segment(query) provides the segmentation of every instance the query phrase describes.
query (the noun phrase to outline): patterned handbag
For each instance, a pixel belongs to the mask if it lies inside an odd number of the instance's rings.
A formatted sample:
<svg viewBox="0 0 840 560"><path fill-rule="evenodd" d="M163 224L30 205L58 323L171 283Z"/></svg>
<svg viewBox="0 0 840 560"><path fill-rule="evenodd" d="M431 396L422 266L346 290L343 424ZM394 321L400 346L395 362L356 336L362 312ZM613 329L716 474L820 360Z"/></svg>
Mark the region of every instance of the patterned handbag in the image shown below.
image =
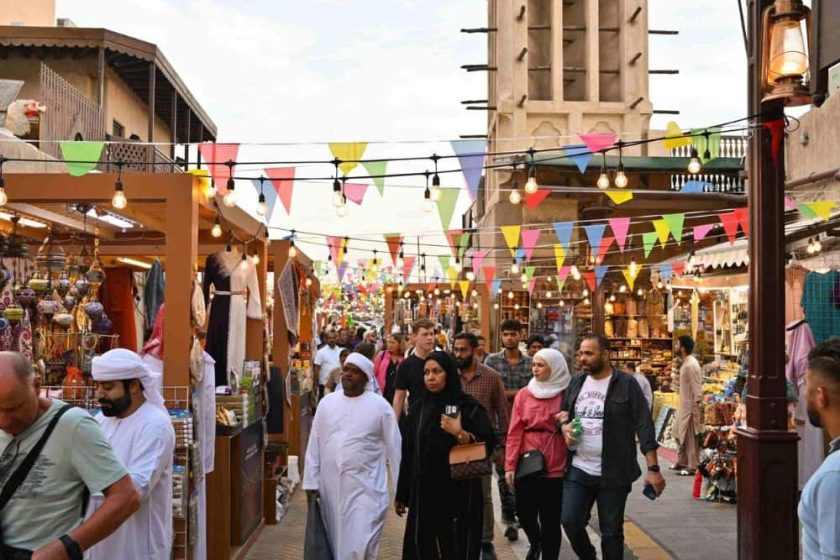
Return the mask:
<svg viewBox="0 0 840 560"><path fill-rule="evenodd" d="M449 459L451 476L452 480L458 481L471 479L492 474L492 465L484 443L474 443L471 444L455 446L450 450Z"/></svg>

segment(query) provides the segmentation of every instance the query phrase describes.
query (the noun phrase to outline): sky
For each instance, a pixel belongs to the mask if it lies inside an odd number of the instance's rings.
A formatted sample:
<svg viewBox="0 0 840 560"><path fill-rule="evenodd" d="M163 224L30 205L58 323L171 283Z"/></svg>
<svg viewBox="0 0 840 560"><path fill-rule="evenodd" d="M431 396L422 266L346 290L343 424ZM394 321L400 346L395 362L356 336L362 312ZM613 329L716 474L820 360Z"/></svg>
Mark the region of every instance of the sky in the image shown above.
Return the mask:
<svg viewBox="0 0 840 560"><path fill-rule="evenodd" d="M460 100L486 98L486 74L461 71L460 65L486 62L486 35L459 33L460 28L487 25L486 0L145 0L138 2L103 0L57 0L57 16L70 18L80 27L104 27L157 44L218 127L220 141L285 144L269 146L242 146L240 159L280 161L332 159L325 142L370 141L365 157L422 156L453 153L447 141L463 134L486 133L486 113L464 110ZM660 128L673 118L684 128L705 126L746 115L746 61L736 0L689 2L682 0L649 0L649 28L679 30L678 36L650 36L650 68L681 70L678 76L651 76L650 91L655 108L681 110L677 117L654 117L651 127ZM363 236L391 232L421 233L428 242L443 243L438 214L422 212L422 178L389 179L383 197L371 186L361 207L350 204L348 216L339 220L329 202L330 183L296 182L291 215L278 203L271 224L301 232ZM322 236L299 235L304 250L316 258L327 258ZM459 215L471 205L466 190L459 197L451 227L460 227ZM330 166L300 166L298 176L327 176ZM465 187L460 174L445 175L444 186ZM398 171L424 171L429 161L401 165ZM243 196L246 207L255 203L256 195L248 185ZM361 166L352 174L367 174ZM259 168L248 171L258 177Z"/></svg>

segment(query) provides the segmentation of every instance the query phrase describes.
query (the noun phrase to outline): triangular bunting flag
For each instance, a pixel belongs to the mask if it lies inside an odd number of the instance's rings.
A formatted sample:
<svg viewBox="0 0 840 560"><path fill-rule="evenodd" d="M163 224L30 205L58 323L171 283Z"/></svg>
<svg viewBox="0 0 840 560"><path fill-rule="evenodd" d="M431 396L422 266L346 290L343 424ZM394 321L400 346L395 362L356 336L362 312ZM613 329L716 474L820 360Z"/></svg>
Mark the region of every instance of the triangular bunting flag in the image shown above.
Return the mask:
<svg viewBox="0 0 840 560"><path fill-rule="evenodd" d="M528 193L525 194L525 205L528 210L532 210L536 209L551 192L549 189L538 189L537 192L532 194Z"/></svg>
<svg viewBox="0 0 840 560"><path fill-rule="evenodd" d="M375 161L369 161L362 163L365 167L381 196L384 196L385 181L385 177L387 170L388 161L384 160L377 160Z"/></svg>
<svg viewBox="0 0 840 560"><path fill-rule="evenodd" d="M516 257L516 250L519 245L519 241L521 229L521 225L509 225L507 226L501 226L500 230L509 249L513 257Z"/></svg>
<svg viewBox="0 0 840 560"><path fill-rule="evenodd" d="M498 294L501 289L502 279L497 279L492 282L492 286L491 289L493 294Z"/></svg>
<svg viewBox="0 0 840 560"><path fill-rule="evenodd" d="M831 215L831 211L838 205L835 201L818 201L814 202L809 202L799 203L796 205L805 218L819 218L826 221L830 219Z"/></svg>
<svg viewBox="0 0 840 560"><path fill-rule="evenodd" d="M328 245L332 259L336 267L340 266L344 259L343 244L344 242L342 237L334 236L326 236L327 245Z"/></svg>
<svg viewBox="0 0 840 560"><path fill-rule="evenodd" d="M388 234L384 235L385 240L389 250L390 255L392 259L393 266L397 267L399 253L401 244L403 237L401 234L395 233L397 234Z"/></svg>
<svg viewBox="0 0 840 560"><path fill-rule="evenodd" d="M784 205L786 210L796 210L797 208L796 202L791 198L785 196L784 201Z"/></svg>
<svg viewBox="0 0 840 560"><path fill-rule="evenodd" d="M661 264L659 267L660 275L665 283L669 283L673 272L671 264Z"/></svg>
<svg viewBox="0 0 840 560"><path fill-rule="evenodd" d="M262 218L269 223L278 197L276 187L267 177L262 180L256 179L252 180L255 190L258 194L262 191L265 197L266 207L266 215Z"/></svg>
<svg viewBox="0 0 840 560"><path fill-rule="evenodd" d="M596 284L595 271L590 270L580 272L582 277L583 277L587 284L589 288L590 292L594 292L596 289Z"/></svg>
<svg viewBox="0 0 840 560"><path fill-rule="evenodd" d="M608 266L594 266L595 270L596 288L600 286L608 270Z"/></svg>
<svg viewBox="0 0 840 560"><path fill-rule="evenodd" d="M694 226L693 231L693 240L695 243L703 240L714 227L714 224L704 224L702 225Z"/></svg>
<svg viewBox="0 0 840 560"><path fill-rule="evenodd" d="M663 142L664 148L669 150L684 146L687 146L691 144L691 138L685 136L683 132L675 121L669 121L666 126L665 140Z"/></svg>
<svg viewBox="0 0 840 560"><path fill-rule="evenodd" d="M564 284L567 278L570 273L571 267L569 266L564 266L559 269L558 277Z"/></svg>
<svg viewBox="0 0 840 560"><path fill-rule="evenodd" d="M779 151L781 145L785 123L783 117L769 122L763 123L763 127L770 131L771 135L771 157L775 165L777 163Z"/></svg>
<svg viewBox="0 0 840 560"><path fill-rule="evenodd" d="M441 188L441 198L437 203L437 207L443 230L447 230L453 217L455 208L461 189L455 188Z"/></svg>
<svg viewBox="0 0 840 560"><path fill-rule="evenodd" d="M362 159L364 153L367 147L367 142L350 142L348 143L329 143L329 149L334 157L342 161L339 165L341 171L346 177L358 165L358 161L351 161Z"/></svg>
<svg viewBox="0 0 840 560"><path fill-rule="evenodd" d="M536 270L536 266L528 266L526 267L525 268L525 273L529 281L530 280L534 277L534 275Z"/></svg>
<svg viewBox="0 0 840 560"><path fill-rule="evenodd" d="M558 293L562 293L563 290L565 285L566 278L559 275L555 275L555 278L557 286Z"/></svg>
<svg viewBox="0 0 840 560"><path fill-rule="evenodd" d="M619 205L626 203L634 198L633 192L626 190L608 190L604 192L613 202L614 204Z"/></svg>
<svg viewBox="0 0 840 560"><path fill-rule="evenodd" d="M464 255L470 243L471 236L471 232L464 232L461 236L458 245L458 255L462 260L464 257Z"/></svg>
<svg viewBox="0 0 840 560"><path fill-rule="evenodd" d="M469 289L470 283L468 280L462 280L458 282L461 291L463 300L466 300L469 293Z"/></svg>
<svg viewBox="0 0 840 560"><path fill-rule="evenodd" d="M703 193L707 185L712 186L708 183L703 181L694 180L685 182L683 186L679 192L682 194L692 194Z"/></svg>
<svg viewBox="0 0 840 560"><path fill-rule="evenodd" d="M450 289L454 289L455 285L458 280L459 273L458 269L451 265L446 271L449 281L450 285Z"/></svg>
<svg viewBox="0 0 840 560"><path fill-rule="evenodd" d="M628 269L623 269L622 273L626 281L630 291L634 290L634 285L636 277L632 275Z"/></svg>
<svg viewBox="0 0 840 560"><path fill-rule="evenodd" d="M451 257L448 255L439 255L438 258L441 268L442 273L447 273L450 267Z"/></svg>
<svg viewBox="0 0 840 560"><path fill-rule="evenodd" d="M644 232L642 236L643 238L643 243L645 258L648 258L653 248L658 236L656 230L651 232Z"/></svg>
<svg viewBox="0 0 840 560"><path fill-rule="evenodd" d="M618 245L619 251L623 253L625 249L631 218L627 217L623 217L619 218L612 218L609 220L609 224L614 236L616 244Z"/></svg>
<svg viewBox="0 0 840 560"><path fill-rule="evenodd" d="M239 144L227 143L214 143L207 142L199 144L199 152L206 162L218 193L224 195L227 191L226 181L230 176L231 168L224 164L228 161L236 161L238 154Z"/></svg>
<svg viewBox="0 0 840 560"><path fill-rule="evenodd" d="M416 260L416 256L404 256L403 261L403 277L406 283L407 283L412 274L414 265Z"/></svg>
<svg viewBox="0 0 840 560"><path fill-rule="evenodd" d="M296 168L292 167L283 167L281 168L268 168L264 170L265 174L271 181L274 191L280 199L285 209L287 214L291 214L291 206ZM267 219L272 215L269 211ZM269 195L266 194L267 203Z"/></svg>
<svg viewBox="0 0 840 560"><path fill-rule="evenodd" d="M528 284L528 292L529 296L532 296L535 287L537 282L537 278L531 278Z"/></svg>
<svg viewBox="0 0 840 560"><path fill-rule="evenodd" d="M658 239L662 248L665 248L670 232L670 228L664 219L663 219L653 221L653 225L655 229Z"/></svg>
<svg viewBox="0 0 840 560"><path fill-rule="evenodd" d="M683 276L685 269L685 262L678 262L680 263L675 263L671 264L673 273L679 276Z"/></svg>
<svg viewBox="0 0 840 560"><path fill-rule="evenodd" d="M487 266L483 268L484 281L487 283L493 283L495 279L496 267L491 266Z"/></svg>
<svg viewBox="0 0 840 560"><path fill-rule="evenodd" d="M539 229L527 229L521 231L522 245L525 251L525 260L530 262L535 247L540 234L541 233Z"/></svg>
<svg viewBox="0 0 840 560"><path fill-rule="evenodd" d="M574 222L568 221L564 222L555 222L553 225L559 242L567 252L570 246L571 238L573 232Z"/></svg>
<svg viewBox="0 0 840 560"><path fill-rule="evenodd" d="M589 163L594 154L586 145L567 145L563 147L564 155L572 160L577 166L581 174L585 173Z"/></svg>
<svg viewBox="0 0 840 560"><path fill-rule="evenodd" d="M98 141L61 141L60 148L68 173L72 176L82 176L95 169L99 162L104 145L104 142Z"/></svg>
<svg viewBox="0 0 840 560"><path fill-rule="evenodd" d="M556 263L556 267L558 272L564 268L564 264L566 256L562 244L554 244L554 250Z"/></svg>
<svg viewBox="0 0 840 560"><path fill-rule="evenodd" d="M347 271L349 263L345 262L344 262L337 267L337 274L338 282L343 284L343 280Z"/></svg>
<svg viewBox="0 0 840 560"><path fill-rule="evenodd" d="M667 225L677 244L681 244L685 214L682 213L663 215L662 218Z"/></svg>
<svg viewBox="0 0 840 560"><path fill-rule="evenodd" d="M728 213L721 213L719 217L731 245L734 245L735 240L736 240L738 225L737 217L733 211Z"/></svg>
<svg viewBox="0 0 840 560"><path fill-rule="evenodd" d="M592 255L597 255L600 250L600 244L607 224L590 224L585 226L584 226L590 246Z"/></svg>
<svg viewBox="0 0 840 560"><path fill-rule="evenodd" d="M743 208L738 208L733 211L736 217L736 220L739 226L742 230L745 236L749 236L749 212L747 207L741 207Z"/></svg>
<svg viewBox="0 0 840 560"><path fill-rule="evenodd" d="M483 266L483 262L487 255L489 251L481 250L474 250L471 254L471 265L473 272L477 275Z"/></svg>
<svg viewBox="0 0 840 560"><path fill-rule="evenodd" d="M592 153L599 152L615 145L616 134L612 132L602 133L596 133L580 134L578 135L581 140Z"/></svg>
<svg viewBox="0 0 840 560"><path fill-rule="evenodd" d="M457 140L451 142L453 150L457 156L466 182L471 199L475 201L484 166L486 153L487 141L482 139L480 140Z"/></svg>
<svg viewBox="0 0 840 560"><path fill-rule="evenodd" d="M346 182L344 185L344 193L347 199L358 205L362 204L368 185L369 184L357 183L352 183Z"/></svg>
<svg viewBox="0 0 840 560"><path fill-rule="evenodd" d="M614 241L614 237L604 237L601 242L597 257L596 264L601 264L603 263L607 253Z"/></svg>
<svg viewBox="0 0 840 560"><path fill-rule="evenodd" d="M451 252L453 257L458 254L458 247L460 246L461 238L463 234L463 230L459 229L452 229L445 232L445 235L449 244Z"/></svg>
<svg viewBox="0 0 840 560"><path fill-rule="evenodd" d="M701 160L705 163L719 157L721 137L720 132L720 128L711 128L707 129L692 129L690 133L692 136L692 142L696 149ZM706 158L705 154L708 148L710 158ZM708 133L708 143L707 141L704 133Z"/></svg>

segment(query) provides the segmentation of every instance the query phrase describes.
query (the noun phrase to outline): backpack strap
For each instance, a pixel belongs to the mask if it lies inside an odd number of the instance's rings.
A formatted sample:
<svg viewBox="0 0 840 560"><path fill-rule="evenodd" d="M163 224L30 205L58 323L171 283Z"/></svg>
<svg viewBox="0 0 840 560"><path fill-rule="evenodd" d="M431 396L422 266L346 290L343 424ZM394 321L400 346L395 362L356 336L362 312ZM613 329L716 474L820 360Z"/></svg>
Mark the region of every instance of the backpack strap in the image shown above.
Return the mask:
<svg viewBox="0 0 840 560"><path fill-rule="evenodd" d="M9 478L0 493L0 511L4 508L14 494L26 479L52 433L59 420L65 412L74 407L68 404L61 408L53 417L41 437L22 462Z"/></svg>

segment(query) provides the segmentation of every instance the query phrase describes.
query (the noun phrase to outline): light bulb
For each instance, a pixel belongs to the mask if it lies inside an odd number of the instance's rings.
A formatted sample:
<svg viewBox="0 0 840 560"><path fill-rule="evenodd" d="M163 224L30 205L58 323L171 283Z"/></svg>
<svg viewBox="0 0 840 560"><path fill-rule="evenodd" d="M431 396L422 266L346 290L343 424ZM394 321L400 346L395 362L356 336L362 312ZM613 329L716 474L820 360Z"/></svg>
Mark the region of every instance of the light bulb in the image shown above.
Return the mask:
<svg viewBox="0 0 840 560"><path fill-rule="evenodd" d="M337 207L342 205L343 201L342 194L339 189L339 191L333 193L332 200L332 202L333 206Z"/></svg>
<svg viewBox="0 0 840 560"><path fill-rule="evenodd" d="M235 190L228 190L223 197L223 204L227 207L235 207L237 199L236 195Z"/></svg>
<svg viewBox="0 0 840 560"><path fill-rule="evenodd" d="M538 190L539 186L536 179L536 175L531 175L528 179L525 186L525 192L529 194L535 194Z"/></svg>
<svg viewBox="0 0 840 560"><path fill-rule="evenodd" d="M641 287L637 291L637 295L641 297L644 293Z"/></svg>
<svg viewBox="0 0 840 560"><path fill-rule="evenodd" d="M614 183L617 188L625 188L628 184L628 179L624 172L623 165L619 165L619 167L615 177Z"/></svg>
<svg viewBox="0 0 840 560"><path fill-rule="evenodd" d="M552 293L551 291L547 291L545 295L545 296L547 299L551 299L552 297Z"/></svg>
<svg viewBox="0 0 840 560"><path fill-rule="evenodd" d="M296 257L298 253L293 241L292 241L289 247L288 252L288 257L290 258L294 258Z"/></svg>
<svg viewBox="0 0 840 560"><path fill-rule="evenodd" d="M124 209L127 205L127 200L125 196L124 191L120 182L118 182L117 187L115 191L111 202L113 207L117 209Z"/></svg>
<svg viewBox="0 0 840 560"><path fill-rule="evenodd" d="M560 300L559 303L559 307L563 307L565 306L565 302L562 300Z"/></svg>
<svg viewBox="0 0 840 560"><path fill-rule="evenodd" d="M254 253L252 256L252 261L255 266L259 264L260 262L260 258L258 253Z"/></svg>
<svg viewBox="0 0 840 560"><path fill-rule="evenodd" d="M514 297L514 292L511 290L510 290L507 295L508 299L513 299Z"/></svg>
<svg viewBox="0 0 840 560"><path fill-rule="evenodd" d="M688 172L691 174L696 174L700 172L702 168L702 165L698 157L696 156L692 156L688 165Z"/></svg>
<svg viewBox="0 0 840 560"><path fill-rule="evenodd" d="M814 243L812 238L809 238L808 244L806 250L807 254L813 255L815 252L815 248Z"/></svg>
<svg viewBox="0 0 840 560"><path fill-rule="evenodd" d="M635 260L636 259L631 259L631 261L629 265L629 273L632 278L635 278L638 274L638 266Z"/></svg>
<svg viewBox="0 0 840 560"><path fill-rule="evenodd" d="M494 309L497 310L499 309L499 305L498 303L494 303Z"/></svg>
<svg viewBox="0 0 840 560"><path fill-rule="evenodd" d="M459 272L462 270L460 259L456 259L453 264L453 268Z"/></svg>
<svg viewBox="0 0 840 560"><path fill-rule="evenodd" d="M609 298L611 302L615 302L616 301L616 297L615 294L611 294L610 298Z"/></svg>
<svg viewBox="0 0 840 560"><path fill-rule="evenodd" d="M215 184L215 182L211 179L206 191L206 195L208 199L212 199L216 197L217 191Z"/></svg>
<svg viewBox="0 0 840 560"><path fill-rule="evenodd" d="M476 297L478 294L477 290L475 289L474 288L471 292L472 297Z"/></svg>
<svg viewBox="0 0 840 560"><path fill-rule="evenodd" d="M537 304L537 308L540 309L542 309L543 305L542 302L538 302Z"/></svg>
<svg viewBox="0 0 840 560"><path fill-rule="evenodd" d="M243 253L242 256L240 263L240 268L244 270L247 269L248 265L248 261L247 257L245 253Z"/></svg>
<svg viewBox="0 0 840 560"><path fill-rule="evenodd" d="M590 301L588 297L585 297L583 301L583 305L589 305L590 303Z"/></svg>
<svg viewBox="0 0 840 560"><path fill-rule="evenodd" d="M586 288L585 287L582 293L584 297L588 297L590 292L588 292L590 291Z"/></svg>
<svg viewBox="0 0 840 560"><path fill-rule="evenodd" d="M311 278L309 277L307 277L305 283L306 287L311 287L313 282Z"/></svg>
<svg viewBox="0 0 840 560"><path fill-rule="evenodd" d="M346 204L342 204L336 208L337 215L340 217L345 217L347 214L347 208Z"/></svg>
<svg viewBox="0 0 840 560"><path fill-rule="evenodd" d="M815 253L819 253L822 249L821 243L819 239L820 238L816 238L814 245L814 251Z"/></svg>
<svg viewBox="0 0 840 560"><path fill-rule="evenodd" d="M511 266L510 272L514 275L519 274L520 270L518 263L514 261Z"/></svg>
<svg viewBox="0 0 840 560"><path fill-rule="evenodd" d="M221 236L223 232L220 223L219 224L218 221L212 226L211 233L212 237L217 238L221 237Z"/></svg>
<svg viewBox="0 0 840 560"><path fill-rule="evenodd" d="M657 282L657 288L658 290L662 290L664 286L661 280Z"/></svg>
<svg viewBox="0 0 840 560"><path fill-rule="evenodd" d="M597 187L600 189L607 189L610 184L609 174L604 171L602 171L596 183Z"/></svg>
<svg viewBox="0 0 840 560"><path fill-rule="evenodd" d="M521 309L520 308L520 306L518 303L514 305L514 309L517 310Z"/></svg>
<svg viewBox="0 0 840 560"><path fill-rule="evenodd" d="M513 190L511 190L509 197L509 202L514 205L518 205L521 202L522 198L518 188L514 186Z"/></svg>
<svg viewBox="0 0 840 560"><path fill-rule="evenodd" d="M619 288L619 292L621 293L625 293L627 290L627 289L626 285L622 284Z"/></svg>
<svg viewBox="0 0 840 560"><path fill-rule="evenodd" d="M572 276L575 281L579 281L581 278L581 274L577 266L573 265L571 268L570 272Z"/></svg>
<svg viewBox="0 0 840 560"><path fill-rule="evenodd" d="M424 195L424 199L423 208L425 212L432 212L434 206L431 193L427 185Z"/></svg>
<svg viewBox="0 0 840 560"><path fill-rule="evenodd" d="M433 202L438 202L441 200L443 193L441 187L438 185L436 185L432 187L431 192L431 198Z"/></svg>
<svg viewBox="0 0 840 560"><path fill-rule="evenodd" d="M520 281L524 284L526 284L528 281L528 274L523 272L520 277Z"/></svg>
<svg viewBox="0 0 840 560"><path fill-rule="evenodd" d="M466 279L471 282L475 281L476 277L474 272L472 270L468 270L466 274Z"/></svg>
<svg viewBox="0 0 840 560"><path fill-rule="evenodd" d="M265 216L267 212L267 208L265 196L263 193L260 193L256 210L257 215L261 216Z"/></svg>

